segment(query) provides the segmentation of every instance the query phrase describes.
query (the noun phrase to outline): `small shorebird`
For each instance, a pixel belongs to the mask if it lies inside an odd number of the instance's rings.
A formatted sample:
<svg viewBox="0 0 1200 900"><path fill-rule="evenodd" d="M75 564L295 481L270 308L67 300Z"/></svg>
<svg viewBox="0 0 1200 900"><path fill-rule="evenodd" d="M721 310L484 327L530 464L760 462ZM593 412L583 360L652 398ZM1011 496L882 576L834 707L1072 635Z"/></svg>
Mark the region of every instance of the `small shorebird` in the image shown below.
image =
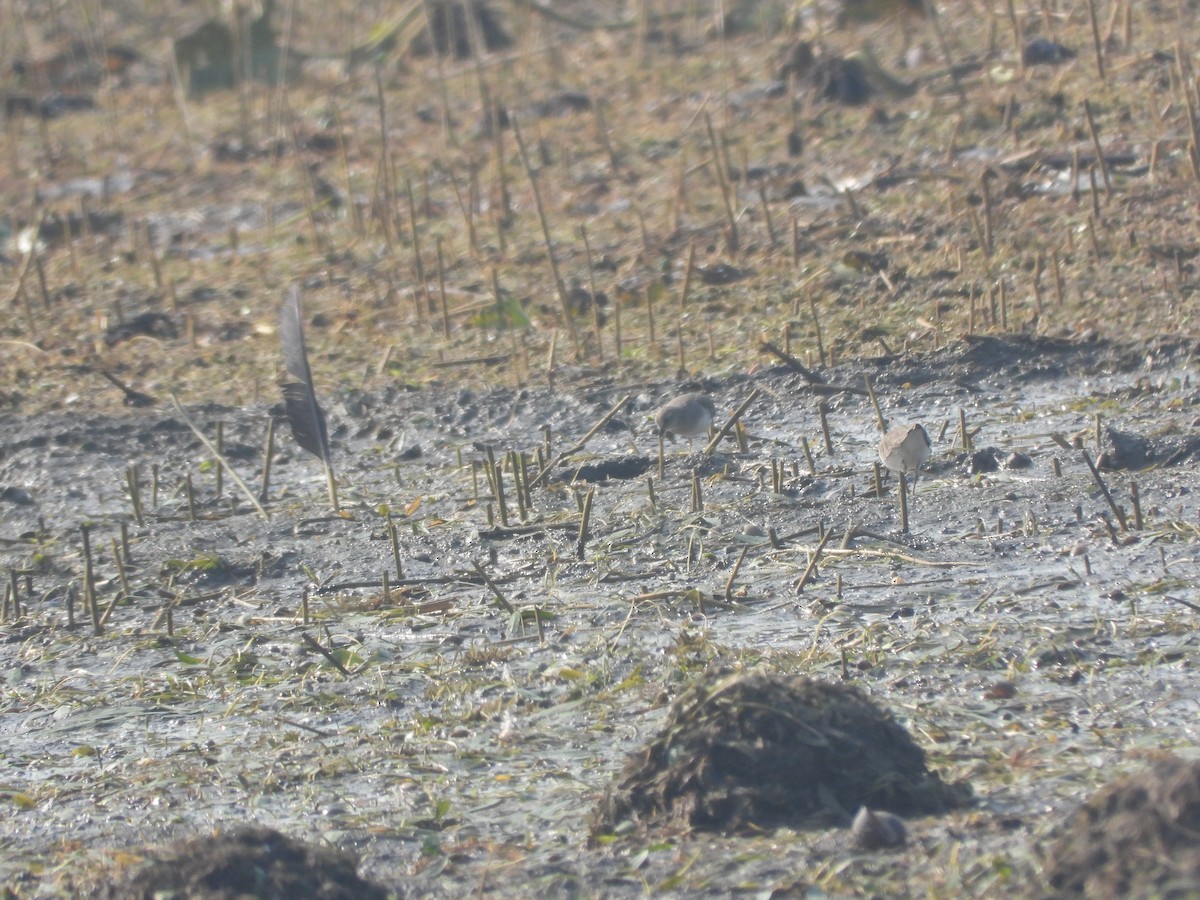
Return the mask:
<svg viewBox="0 0 1200 900"><path fill-rule="evenodd" d="M893 428L886 433L881 440L879 447L880 461L890 470L902 474L915 473L929 458L931 451L931 440L922 425L914 423Z"/></svg>
<svg viewBox="0 0 1200 900"><path fill-rule="evenodd" d="M696 436L708 434L716 416L716 409L711 399L702 394L693 392L677 397L660 407L655 414L655 427L658 434L664 436L688 438L689 442Z"/></svg>
<svg viewBox="0 0 1200 900"><path fill-rule="evenodd" d="M864 850L872 850L902 846L906 842L907 832L903 819L889 812L872 810L862 806L854 817L851 827L851 835L855 845Z"/></svg>
<svg viewBox="0 0 1200 900"><path fill-rule="evenodd" d="M879 458L887 468L899 474L899 506L902 532L909 533L908 511L908 493L915 490L915 483L921 465L928 460L931 452L931 440L922 425L914 423L890 429L882 438L879 447ZM908 487L908 475L912 474L912 487Z"/></svg>

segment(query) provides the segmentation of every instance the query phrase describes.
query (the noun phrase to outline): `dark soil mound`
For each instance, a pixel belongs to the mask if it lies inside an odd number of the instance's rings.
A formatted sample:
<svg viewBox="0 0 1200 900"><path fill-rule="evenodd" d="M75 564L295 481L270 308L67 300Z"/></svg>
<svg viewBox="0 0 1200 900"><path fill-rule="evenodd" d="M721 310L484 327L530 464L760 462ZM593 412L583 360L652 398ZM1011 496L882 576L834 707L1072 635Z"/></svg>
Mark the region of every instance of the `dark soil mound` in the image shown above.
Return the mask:
<svg viewBox="0 0 1200 900"><path fill-rule="evenodd" d="M99 894L106 900L147 900L166 896L196 900L356 900L386 900L387 891L362 879L356 874L357 861L351 854L298 841L269 828L250 826L217 836L186 839L154 854L158 860L133 874L126 883L111 885Z"/></svg>
<svg viewBox="0 0 1200 900"><path fill-rule="evenodd" d="M611 832L624 822L683 830L696 829L743 833L783 826L846 825L860 805L902 814L937 812L962 804L970 795L965 785L948 786L926 769L924 753L893 718L853 687L800 677L785 678L762 672L728 674L722 671L692 686L677 700L660 735L632 757L597 809L592 824L593 836Z"/></svg>
<svg viewBox="0 0 1200 900"><path fill-rule="evenodd" d="M1063 895L1096 898L1153 897L1171 898L1200 896L1200 762L1172 756L1139 773L1115 781L1094 794L1065 826L1065 830L1049 850L1045 872L1051 886Z"/></svg>

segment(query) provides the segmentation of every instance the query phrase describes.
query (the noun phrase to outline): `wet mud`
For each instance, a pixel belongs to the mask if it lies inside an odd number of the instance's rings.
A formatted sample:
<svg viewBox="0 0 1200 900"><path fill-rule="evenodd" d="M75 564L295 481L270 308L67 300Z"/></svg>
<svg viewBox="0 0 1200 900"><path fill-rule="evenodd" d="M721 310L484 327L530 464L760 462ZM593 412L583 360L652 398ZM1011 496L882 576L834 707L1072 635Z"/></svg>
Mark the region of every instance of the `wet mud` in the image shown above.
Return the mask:
<svg viewBox="0 0 1200 900"><path fill-rule="evenodd" d="M0 566L5 574L3 740L1 879L20 896L80 895L123 882L147 864L138 848L253 825L358 854L361 876L402 895L640 896L647 887L713 897L747 885L762 891L838 890L841 871L886 893L960 889L979 894L1044 890L1043 849L1089 794L1158 748L1188 745L1193 724L1199 479L1189 452L1196 432L1195 346L1181 339L1137 343L990 338L930 356L879 358L824 370L819 384L785 367L696 384L626 384L617 373L571 372L550 389L393 390L323 395L339 474L342 512L330 510L321 466L276 429L270 483L262 491L263 440L275 405L12 416L0 420ZM838 684L912 736L911 756L946 783L970 782L973 804L905 809L910 839L885 868L845 838L855 802L891 808L874 795L837 800L848 817L754 818L724 830L744 836L651 829L592 828L591 814L633 754L686 715L667 711L716 665ZM736 433L705 456L701 441L668 443L661 473L651 417L662 401L692 389L713 397L719 425L756 390ZM900 524L895 476L874 473L879 429L867 382L889 423L923 422L934 446ZM1113 434L1138 436L1154 449L1137 469L1088 468L1114 447ZM538 460L555 460L626 396L611 423L539 481ZM971 470L972 452L1026 455L1029 467ZM220 447L243 492L184 418Z"/></svg>

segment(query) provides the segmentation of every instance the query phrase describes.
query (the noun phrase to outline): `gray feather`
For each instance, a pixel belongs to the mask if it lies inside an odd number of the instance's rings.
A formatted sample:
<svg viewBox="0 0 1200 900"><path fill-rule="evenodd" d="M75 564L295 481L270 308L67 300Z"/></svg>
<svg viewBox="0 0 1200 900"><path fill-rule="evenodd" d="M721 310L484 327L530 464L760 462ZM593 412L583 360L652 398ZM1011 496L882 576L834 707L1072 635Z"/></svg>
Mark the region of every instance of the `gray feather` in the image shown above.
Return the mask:
<svg viewBox="0 0 1200 900"><path fill-rule="evenodd" d="M302 448L328 463L330 456L327 428L324 415L317 401L307 354L300 309L300 291L293 285L285 295L280 314L280 335L285 367L288 379L282 386L287 416L294 438Z"/></svg>

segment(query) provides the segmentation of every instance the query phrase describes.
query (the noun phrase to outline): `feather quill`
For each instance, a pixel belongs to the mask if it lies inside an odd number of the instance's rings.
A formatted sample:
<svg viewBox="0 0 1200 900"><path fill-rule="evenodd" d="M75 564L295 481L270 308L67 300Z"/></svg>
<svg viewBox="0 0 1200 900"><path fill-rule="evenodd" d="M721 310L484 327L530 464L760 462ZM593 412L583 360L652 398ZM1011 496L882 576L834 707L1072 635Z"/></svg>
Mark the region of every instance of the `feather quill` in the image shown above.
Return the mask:
<svg viewBox="0 0 1200 900"><path fill-rule="evenodd" d="M321 459L325 467L330 498L335 511L339 509L325 416L317 400L307 353L300 308L300 291L294 285L287 290L280 312L280 336L287 380L281 385L286 408L286 414L294 437L300 447Z"/></svg>

